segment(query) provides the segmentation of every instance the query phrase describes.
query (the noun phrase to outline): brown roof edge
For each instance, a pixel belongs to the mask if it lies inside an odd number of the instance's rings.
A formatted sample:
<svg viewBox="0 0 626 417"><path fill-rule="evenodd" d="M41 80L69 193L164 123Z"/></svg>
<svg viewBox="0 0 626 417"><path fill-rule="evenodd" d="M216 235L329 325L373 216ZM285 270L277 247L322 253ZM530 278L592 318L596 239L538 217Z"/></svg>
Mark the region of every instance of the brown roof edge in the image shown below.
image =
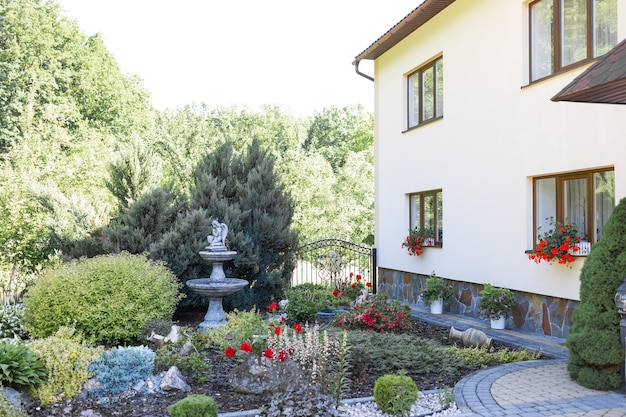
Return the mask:
<svg viewBox="0 0 626 417"><path fill-rule="evenodd" d="M358 62L364 59L375 59L379 57L427 22L456 0L425 0L420 5L373 43L356 57L352 64L354 65Z"/></svg>

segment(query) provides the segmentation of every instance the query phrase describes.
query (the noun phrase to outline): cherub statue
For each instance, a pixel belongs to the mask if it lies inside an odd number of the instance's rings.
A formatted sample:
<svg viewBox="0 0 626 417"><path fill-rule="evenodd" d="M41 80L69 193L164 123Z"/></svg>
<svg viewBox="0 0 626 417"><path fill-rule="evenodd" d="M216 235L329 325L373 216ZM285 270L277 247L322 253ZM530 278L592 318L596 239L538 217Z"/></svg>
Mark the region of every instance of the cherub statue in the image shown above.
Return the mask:
<svg viewBox="0 0 626 417"><path fill-rule="evenodd" d="M207 238L209 245L209 250L226 250L225 242L228 231L227 224L221 223L217 220L212 220L212 233Z"/></svg>

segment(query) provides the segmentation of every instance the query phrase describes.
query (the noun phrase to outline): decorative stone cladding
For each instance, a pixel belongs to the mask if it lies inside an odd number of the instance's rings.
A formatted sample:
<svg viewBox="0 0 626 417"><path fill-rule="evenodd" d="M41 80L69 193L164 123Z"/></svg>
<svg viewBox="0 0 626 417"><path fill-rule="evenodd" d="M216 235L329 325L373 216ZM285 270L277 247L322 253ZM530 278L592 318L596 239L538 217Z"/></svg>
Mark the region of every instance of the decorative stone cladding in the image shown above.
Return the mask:
<svg viewBox="0 0 626 417"><path fill-rule="evenodd" d="M513 291L518 303L506 321L506 328L526 330L560 338L568 338L573 312L578 305L578 301L564 299L536 294ZM379 291L387 294L390 298L414 305L423 305L420 293L427 277L429 276L382 268L378 268ZM484 285L445 279L448 284L454 289L455 299L446 305L448 311L470 317L481 317L478 305L480 298L479 292L483 289Z"/></svg>

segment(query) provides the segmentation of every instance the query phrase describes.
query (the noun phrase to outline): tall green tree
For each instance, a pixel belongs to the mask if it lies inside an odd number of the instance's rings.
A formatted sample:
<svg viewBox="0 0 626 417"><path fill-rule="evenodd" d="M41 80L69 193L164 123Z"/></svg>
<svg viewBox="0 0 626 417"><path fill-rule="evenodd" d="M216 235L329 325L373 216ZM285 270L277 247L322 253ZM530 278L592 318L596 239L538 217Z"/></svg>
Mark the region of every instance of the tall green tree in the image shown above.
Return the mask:
<svg viewBox="0 0 626 417"><path fill-rule="evenodd" d="M613 211L605 225L603 238L594 244L581 270L580 281L580 302L573 315L573 322L566 344L569 350L568 363L568 370L572 378L585 387L601 390L612 390L618 388L623 382L620 376L620 367L624 362L624 353L620 343L619 315L616 310L614 300L617 287L623 282L626 269L626 199L622 199Z"/></svg>

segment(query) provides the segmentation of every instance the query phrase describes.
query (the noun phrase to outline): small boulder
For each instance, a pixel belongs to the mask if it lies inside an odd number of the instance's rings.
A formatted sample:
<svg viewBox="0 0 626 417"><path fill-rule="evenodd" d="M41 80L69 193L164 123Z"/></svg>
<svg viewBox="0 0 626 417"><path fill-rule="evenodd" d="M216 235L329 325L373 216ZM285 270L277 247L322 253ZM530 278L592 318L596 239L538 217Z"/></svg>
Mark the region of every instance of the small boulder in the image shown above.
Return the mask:
<svg viewBox="0 0 626 417"><path fill-rule="evenodd" d="M166 373L161 383L160 388L165 391L180 390L186 392L190 392L191 388L184 380L182 375L180 371L176 366L172 366Z"/></svg>

